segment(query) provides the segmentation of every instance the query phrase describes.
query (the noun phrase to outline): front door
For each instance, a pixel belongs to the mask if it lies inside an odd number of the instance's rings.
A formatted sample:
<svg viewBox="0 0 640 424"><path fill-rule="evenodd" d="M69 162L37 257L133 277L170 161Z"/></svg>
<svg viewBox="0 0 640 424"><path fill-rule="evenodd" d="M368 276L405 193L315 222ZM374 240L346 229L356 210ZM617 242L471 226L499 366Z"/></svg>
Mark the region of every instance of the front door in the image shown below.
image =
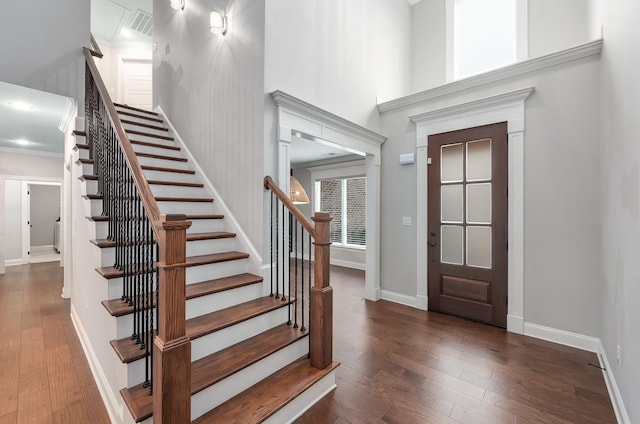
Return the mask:
<svg viewBox="0 0 640 424"><path fill-rule="evenodd" d="M429 309L506 327L507 307L507 181L508 164L507 123L499 123L490 125L428 136L428 151L431 162L428 173L428 297Z"/></svg>

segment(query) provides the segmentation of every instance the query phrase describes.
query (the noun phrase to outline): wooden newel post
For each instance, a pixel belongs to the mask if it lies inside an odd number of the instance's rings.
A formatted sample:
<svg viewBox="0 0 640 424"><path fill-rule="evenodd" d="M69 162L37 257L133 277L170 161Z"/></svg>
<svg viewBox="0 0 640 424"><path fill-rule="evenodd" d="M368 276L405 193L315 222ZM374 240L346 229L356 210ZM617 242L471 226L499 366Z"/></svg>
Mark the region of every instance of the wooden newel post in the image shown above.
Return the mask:
<svg viewBox="0 0 640 424"><path fill-rule="evenodd" d="M330 283L330 222L332 218L328 213L316 212L312 219L315 223L314 283L311 290L310 329L311 344L310 353L311 365L322 370L332 363L333 312L333 295Z"/></svg>
<svg viewBox="0 0 640 424"><path fill-rule="evenodd" d="M185 270L186 252L186 230L192 224L182 215L162 215L160 219L159 242L160 249L158 262L159 284L158 333L154 341L153 394L153 419L155 423L189 423L191 419L191 341L186 335Z"/></svg>

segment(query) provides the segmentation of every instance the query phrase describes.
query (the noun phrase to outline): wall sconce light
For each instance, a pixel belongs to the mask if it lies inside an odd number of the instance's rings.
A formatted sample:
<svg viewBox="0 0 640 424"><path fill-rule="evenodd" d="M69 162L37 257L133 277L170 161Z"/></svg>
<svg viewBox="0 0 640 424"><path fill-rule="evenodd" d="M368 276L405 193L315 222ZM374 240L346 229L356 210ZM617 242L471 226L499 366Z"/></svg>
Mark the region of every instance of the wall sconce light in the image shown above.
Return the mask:
<svg viewBox="0 0 640 424"><path fill-rule="evenodd" d="M173 9L178 10L184 10L185 4L185 0L170 0L170 4Z"/></svg>
<svg viewBox="0 0 640 424"><path fill-rule="evenodd" d="M222 15L220 12L214 11L210 11L210 29L213 34L220 35L220 34L225 35L227 32L228 27L227 23L227 19L226 15Z"/></svg>
<svg viewBox="0 0 640 424"><path fill-rule="evenodd" d="M304 189L298 180L294 177L290 175L290 198L293 204L306 204L310 203L308 196Z"/></svg>

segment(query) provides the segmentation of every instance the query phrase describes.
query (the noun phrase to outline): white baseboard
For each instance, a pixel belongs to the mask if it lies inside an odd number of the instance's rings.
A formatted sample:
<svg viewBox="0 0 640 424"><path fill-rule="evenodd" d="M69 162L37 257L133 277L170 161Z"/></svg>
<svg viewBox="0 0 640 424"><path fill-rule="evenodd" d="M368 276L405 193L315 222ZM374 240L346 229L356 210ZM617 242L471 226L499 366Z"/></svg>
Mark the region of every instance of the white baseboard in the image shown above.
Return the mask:
<svg viewBox="0 0 640 424"><path fill-rule="evenodd" d="M416 297L406 295L393 292L386 290L380 290L380 297L381 299L408 306L415 308L418 308L418 301Z"/></svg>
<svg viewBox="0 0 640 424"><path fill-rule="evenodd" d="M597 353L600 340L597 338L557 329L526 322L524 324L524 335L525 335L579 349Z"/></svg>
<svg viewBox="0 0 640 424"><path fill-rule="evenodd" d="M631 422L627 412L620 392L615 379L612 369L608 360L607 355L601 340L598 340L598 356L601 368L603 368L603 375L610 397L611 401L618 423L623 424L631 424Z"/></svg>
<svg viewBox="0 0 640 424"><path fill-rule="evenodd" d="M518 334L524 334L524 321L523 317L517 315L509 314L507 316L507 331Z"/></svg>
<svg viewBox="0 0 640 424"><path fill-rule="evenodd" d="M10 260L5 260L4 264L6 268L7 267L11 266L22 265L27 263L29 262L26 262L21 259L8 259Z"/></svg>
<svg viewBox="0 0 640 424"><path fill-rule="evenodd" d="M416 308L426 311L428 310L428 297L419 295L417 296L416 297Z"/></svg>
<svg viewBox="0 0 640 424"><path fill-rule="evenodd" d="M80 341L94 378L109 416L112 423L123 423L123 414L122 405L118 402L109 386L107 378L92 348L86 333L73 304L71 306L71 319Z"/></svg>

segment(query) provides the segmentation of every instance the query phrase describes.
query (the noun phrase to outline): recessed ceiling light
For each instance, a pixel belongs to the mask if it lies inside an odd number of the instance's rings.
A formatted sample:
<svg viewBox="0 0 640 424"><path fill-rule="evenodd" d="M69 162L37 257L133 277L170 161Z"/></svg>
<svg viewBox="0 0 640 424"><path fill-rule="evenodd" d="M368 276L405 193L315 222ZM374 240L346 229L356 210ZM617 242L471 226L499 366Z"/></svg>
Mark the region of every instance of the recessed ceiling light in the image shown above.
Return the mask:
<svg viewBox="0 0 640 424"><path fill-rule="evenodd" d="M24 102L14 101L10 101L6 103L11 107L18 110L25 111L30 111L35 110L34 106Z"/></svg>
<svg viewBox="0 0 640 424"><path fill-rule="evenodd" d="M23 139L19 139L15 140L15 143L20 145L27 146L25 145L30 145L31 143L30 141Z"/></svg>
<svg viewBox="0 0 640 424"><path fill-rule="evenodd" d="M122 28L120 32L120 36L121 35L125 37L132 37L132 32L128 29L126 28Z"/></svg>

